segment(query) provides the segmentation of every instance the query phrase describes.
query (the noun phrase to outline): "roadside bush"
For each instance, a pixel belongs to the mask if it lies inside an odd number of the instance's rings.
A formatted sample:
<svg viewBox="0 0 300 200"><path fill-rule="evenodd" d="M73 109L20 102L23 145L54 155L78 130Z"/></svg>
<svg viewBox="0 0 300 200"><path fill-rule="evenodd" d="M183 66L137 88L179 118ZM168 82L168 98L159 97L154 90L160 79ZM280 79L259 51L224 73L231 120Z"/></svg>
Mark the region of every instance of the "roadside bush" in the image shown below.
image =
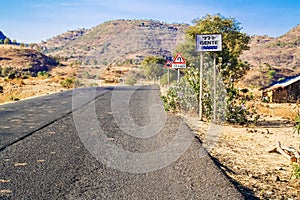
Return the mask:
<svg viewBox="0 0 300 200"><path fill-rule="evenodd" d="M241 91L245 94L241 95L240 96L238 89L234 88L227 88L227 92L228 96L227 100L227 104L226 121L230 123L237 124L241 124L241 125L250 123L251 122L256 123L260 117L257 113L256 109L253 104L247 105L247 101L249 101L253 100L253 94L248 91L247 89L242 89Z"/></svg>
<svg viewBox="0 0 300 200"><path fill-rule="evenodd" d="M220 82L218 82L216 95L217 101L217 105L216 121L226 121L233 124L247 124L252 122L256 123L259 117L253 104L248 103L253 99L253 94L246 89L241 90L242 95L239 94L239 90L233 87L229 88L225 91L223 91L224 85ZM185 71L185 76L181 78L181 81L170 88L162 98L164 105L166 111L177 112L183 111L194 112L194 113L198 111L199 97L199 72L195 68L191 68ZM202 103L203 115L209 122L213 113L213 90L211 80L207 80L211 82L203 81L203 90ZM210 77L209 73L207 76Z"/></svg>
<svg viewBox="0 0 300 200"><path fill-rule="evenodd" d="M166 74L163 74L160 80L160 84L164 86L168 85L168 73L164 73ZM176 71L172 70L170 70L170 84L172 84L175 80L176 82L177 77L176 76Z"/></svg>
<svg viewBox="0 0 300 200"><path fill-rule="evenodd" d="M66 78L66 79L60 82L61 86L65 88L69 88L67 89L74 87L75 83L75 79L73 78Z"/></svg>
<svg viewBox="0 0 300 200"><path fill-rule="evenodd" d="M13 95L9 95L7 98L8 101L16 101L21 100L19 98Z"/></svg>
<svg viewBox="0 0 300 200"><path fill-rule="evenodd" d="M132 86L136 84L137 82L137 80L133 77L128 77L126 80L126 84Z"/></svg>
<svg viewBox="0 0 300 200"><path fill-rule="evenodd" d="M3 93L4 91L4 90L3 86L0 86L0 93Z"/></svg>
<svg viewBox="0 0 300 200"><path fill-rule="evenodd" d="M96 83L90 83L89 86L92 87L98 87L98 84ZM75 85L76 85L76 84L75 83Z"/></svg>
<svg viewBox="0 0 300 200"><path fill-rule="evenodd" d="M194 82L193 78L197 79L197 75L193 77L190 75L194 75L198 73L195 69L191 69L190 73L188 73L181 79L179 83L177 82L172 86L169 88L165 95L164 94L161 98L164 104L165 111L178 112L182 111L187 112L197 112L199 101L198 102L199 87L192 87L196 85L191 84L191 82ZM204 113L210 113L210 111L205 110L208 111Z"/></svg>

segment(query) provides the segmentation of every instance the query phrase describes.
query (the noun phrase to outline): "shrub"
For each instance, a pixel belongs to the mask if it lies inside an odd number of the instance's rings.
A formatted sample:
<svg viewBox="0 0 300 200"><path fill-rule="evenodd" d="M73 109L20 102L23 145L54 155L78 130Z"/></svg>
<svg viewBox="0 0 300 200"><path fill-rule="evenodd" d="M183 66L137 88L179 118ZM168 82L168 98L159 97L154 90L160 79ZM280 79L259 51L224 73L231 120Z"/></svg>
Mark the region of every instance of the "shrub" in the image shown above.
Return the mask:
<svg viewBox="0 0 300 200"><path fill-rule="evenodd" d="M181 79L179 83L177 82L172 86L169 89L166 94L166 95L162 96L161 98L164 104L164 107L166 111L176 112L183 111L187 112L196 111L198 107L198 94L194 87L189 83L191 82L186 79L192 78L191 77L187 75Z"/></svg>
<svg viewBox="0 0 300 200"><path fill-rule="evenodd" d="M138 82L137 81L134 77L128 77L126 80L127 85L133 86L134 85Z"/></svg>
<svg viewBox="0 0 300 200"><path fill-rule="evenodd" d="M7 98L8 101L16 101L21 100L19 98L13 95L9 95Z"/></svg>
<svg viewBox="0 0 300 200"><path fill-rule="evenodd" d="M293 163L292 165L293 171L292 172L292 176L293 176L297 179L299 179L300 177L300 165L296 163Z"/></svg>
<svg viewBox="0 0 300 200"><path fill-rule="evenodd" d="M67 89L74 87L75 83L75 79L73 78L66 78L66 79L60 82L61 86L65 88L69 88Z"/></svg>
<svg viewBox="0 0 300 200"><path fill-rule="evenodd" d="M299 135L300 133L300 112L299 105L297 105L295 109L296 109L296 114L294 120L295 125L294 130L294 134L296 131Z"/></svg>
<svg viewBox="0 0 300 200"><path fill-rule="evenodd" d="M276 74L276 71L274 70L270 70L267 72L267 76L269 80L269 81L273 81L274 78Z"/></svg>
<svg viewBox="0 0 300 200"><path fill-rule="evenodd" d="M48 78L49 77L49 73L46 71L40 71L37 73L37 77L42 78Z"/></svg>
<svg viewBox="0 0 300 200"><path fill-rule="evenodd" d="M1 70L1 74L3 77L8 76L8 75L11 70L11 68L9 67L3 67Z"/></svg>
<svg viewBox="0 0 300 200"><path fill-rule="evenodd" d="M92 87L98 87L98 84L96 83L90 83L89 86ZM76 84L75 83L75 85L76 85Z"/></svg>
<svg viewBox="0 0 300 200"><path fill-rule="evenodd" d="M160 84L164 86L167 85L168 85L168 73L164 73L166 74L163 74L160 80ZM176 79L177 81L176 72L174 70L170 70L170 84L174 82Z"/></svg>

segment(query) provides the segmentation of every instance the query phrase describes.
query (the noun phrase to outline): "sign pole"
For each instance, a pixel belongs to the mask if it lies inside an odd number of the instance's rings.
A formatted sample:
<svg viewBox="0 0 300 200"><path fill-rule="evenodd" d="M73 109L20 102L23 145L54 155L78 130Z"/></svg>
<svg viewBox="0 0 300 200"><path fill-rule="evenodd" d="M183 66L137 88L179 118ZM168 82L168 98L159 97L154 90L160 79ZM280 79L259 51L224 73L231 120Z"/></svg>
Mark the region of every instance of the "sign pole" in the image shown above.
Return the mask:
<svg viewBox="0 0 300 200"><path fill-rule="evenodd" d="M170 86L170 68L168 68L168 86Z"/></svg>
<svg viewBox="0 0 300 200"><path fill-rule="evenodd" d="M203 87L203 53L201 50L200 55L200 65L199 70L200 74L199 81L199 115L200 121L202 121L203 109L202 105Z"/></svg>
<svg viewBox="0 0 300 200"><path fill-rule="evenodd" d="M180 80L180 71L178 67L177 71L178 69L178 80L177 80L179 84Z"/></svg>
<svg viewBox="0 0 300 200"><path fill-rule="evenodd" d="M214 103L213 118L215 124L216 122L216 112L217 108L216 104L217 90L217 77L215 76L217 76L216 72L217 74L216 70L217 72L216 65L216 53L214 53L214 69L213 67L214 73L213 77L214 79L214 100L213 105Z"/></svg>

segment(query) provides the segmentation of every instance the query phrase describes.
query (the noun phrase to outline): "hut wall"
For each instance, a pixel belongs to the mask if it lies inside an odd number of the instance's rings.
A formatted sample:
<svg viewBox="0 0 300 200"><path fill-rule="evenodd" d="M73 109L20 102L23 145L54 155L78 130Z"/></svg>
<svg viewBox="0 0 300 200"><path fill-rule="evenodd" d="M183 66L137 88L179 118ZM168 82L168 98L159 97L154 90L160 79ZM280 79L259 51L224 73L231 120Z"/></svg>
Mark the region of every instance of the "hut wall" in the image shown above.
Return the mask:
<svg viewBox="0 0 300 200"><path fill-rule="evenodd" d="M283 88L279 88L279 89L273 91L273 93L272 102L277 103L286 103L288 100L288 92L287 90Z"/></svg>
<svg viewBox="0 0 300 200"><path fill-rule="evenodd" d="M288 95L288 102L295 102L300 100L300 81L296 82L287 87Z"/></svg>

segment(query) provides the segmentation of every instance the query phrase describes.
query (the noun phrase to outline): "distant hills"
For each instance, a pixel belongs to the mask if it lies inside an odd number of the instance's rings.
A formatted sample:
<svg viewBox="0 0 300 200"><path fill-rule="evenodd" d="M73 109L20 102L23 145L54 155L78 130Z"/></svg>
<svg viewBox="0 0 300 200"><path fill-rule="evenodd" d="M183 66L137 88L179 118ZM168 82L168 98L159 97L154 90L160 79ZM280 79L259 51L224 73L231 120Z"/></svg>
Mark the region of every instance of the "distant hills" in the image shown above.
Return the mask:
<svg viewBox="0 0 300 200"><path fill-rule="evenodd" d="M4 40L6 37L0 30L0 40Z"/></svg>
<svg viewBox="0 0 300 200"><path fill-rule="evenodd" d="M102 70L94 71L91 73L101 77L100 73L105 73L109 76L113 76L111 68L117 68L116 72L123 75L129 70L128 66L138 66L144 57L151 55L164 56L168 56L173 54L178 44L184 42L186 29L190 26L187 24L170 24L153 20L115 20L106 22L90 29L79 29L66 32L38 44L38 47L46 57L37 52L27 52L27 55L32 54L32 58L36 57L43 58L51 62L48 56L62 58L70 62L75 62L81 65ZM273 38L268 36L251 36L250 50L245 51L240 58L244 61L248 62L251 66L250 70L241 81L242 85L257 87L262 87L288 76L292 76L300 73L300 26L297 26L285 34L277 38ZM22 63L36 63L42 67L43 62L39 63L33 60ZM124 73L119 71L124 64L127 68ZM0 57L0 65L5 61ZM0 38L5 36L0 31ZM20 54L14 49L16 55Z"/></svg>
<svg viewBox="0 0 300 200"><path fill-rule="evenodd" d="M58 64L56 60L41 53L36 50L28 48L23 48L16 45L2 45L4 44L0 45L0 69L2 69L6 68L9 70L13 69L14 71L18 71L19 73L28 71L35 74L40 71L47 71L57 66L58 66Z"/></svg>
<svg viewBox="0 0 300 200"><path fill-rule="evenodd" d="M103 23L91 29L80 29L64 33L48 40L40 45L46 55L59 55L65 57L69 60L80 60L82 64L93 64L95 63L106 66L112 63L121 62L125 62L129 60L134 63L139 62L147 55L158 55L162 56L171 55L178 44L184 40L185 29L189 26L186 24L169 24L152 20L116 20Z"/></svg>
<svg viewBox="0 0 300 200"><path fill-rule="evenodd" d="M277 38L274 38L266 36L253 36L251 40L250 46L250 50L244 52L241 59L250 63L251 65L251 69L244 78L243 83L248 85L259 86L265 86L269 84L273 81L277 81L284 78L288 76L292 76L300 73L300 26L297 26L285 34Z"/></svg>

